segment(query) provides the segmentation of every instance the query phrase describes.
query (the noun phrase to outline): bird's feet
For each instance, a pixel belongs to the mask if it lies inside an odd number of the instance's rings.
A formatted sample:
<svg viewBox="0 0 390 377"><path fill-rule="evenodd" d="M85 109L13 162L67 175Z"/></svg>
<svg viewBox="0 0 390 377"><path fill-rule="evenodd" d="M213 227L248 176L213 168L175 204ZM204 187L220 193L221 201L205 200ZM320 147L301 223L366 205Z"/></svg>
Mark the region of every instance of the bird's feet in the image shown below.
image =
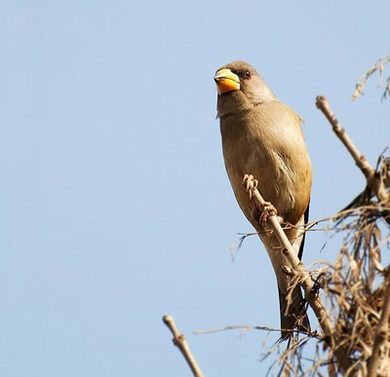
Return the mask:
<svg viewBox="0 0 390 377"><path fill-rule="evenodd" d="M253 212L257 214L260 210L260 216L253 216L259 220L259 224L264 225L267 221L270 215L277 215L276 208L269 202L264 201L264 200L261 196L260 199L256 200L256 210ZM252 175L246 174L243 179L243 184L248 194L251 201L253 197L253 194L257 188L258 184L258 180Z"/></svg>
<svg viewBox="0 0 390 377"><path fill-rule="evenodd" d="M245 187L247 192L248 192L250 200L252 200L254 190L257 189L258 183L258 182L254 177L253 175L245 174L243 180L243 184Z"/></svg>
<svg viewBox="0 0 390 377"><path fill-rule="evenodd" d="M275 207L269 202L264 202L261 207L261 213L259 221L261 225L263 225L267 222L269 217L273 215L277 215L277 211Z"/></svg>

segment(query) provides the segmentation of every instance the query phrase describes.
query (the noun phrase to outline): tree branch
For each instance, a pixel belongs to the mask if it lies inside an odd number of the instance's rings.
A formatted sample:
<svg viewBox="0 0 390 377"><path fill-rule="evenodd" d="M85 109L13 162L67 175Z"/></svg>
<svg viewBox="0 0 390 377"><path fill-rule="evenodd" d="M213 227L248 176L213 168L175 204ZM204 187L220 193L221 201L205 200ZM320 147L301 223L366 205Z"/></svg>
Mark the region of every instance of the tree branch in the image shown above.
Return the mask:
<svg viewBox="0 0 390 377"><path fill-rule="evenodd" d="M172 340L175 346L177 346L191 369L193 373L194 377L204 377L204 376L195 358L192 354L187 341L184 335L180 333L176 326L175 322L172 316L168 315L164 315L162 319L165 324L169 329L173 336Z"/></svg>
<svg viewBox="0 0 390 377"><path fill-rule="evenodd" d="M366 178L368 187L377 197L380 202L390 202L390 196L386 189L384 177L372 167L363 154L361 154L348 135L345 129L341 125L339 121L338 121L325 96L317 96L316 101L316 106L323 113L330 123L335 133L350 153L356 164L360 169Z"/></svg>
<svg viewBox="0 0 390 377"><path fill-rule="evenodd" d="M335 344L332 324L328 313L321 301L309 272L305 268L303 264L295 253L291 244L281 226L275 212L271 211L267 217L267 221L278 240L283 248L283 252L286 257L292 266L293 272L301 277L301 285L304 290L306 299L313 310L318 320L322 330L328 342L331 349L333 349L341 370L346 371L349 367L351 362L347 355L347 349L343 346ZM257 182L252 175L244 177L244 185L246 186L249 196L255 203L262 212L266 204L257 187Z"/></svg>

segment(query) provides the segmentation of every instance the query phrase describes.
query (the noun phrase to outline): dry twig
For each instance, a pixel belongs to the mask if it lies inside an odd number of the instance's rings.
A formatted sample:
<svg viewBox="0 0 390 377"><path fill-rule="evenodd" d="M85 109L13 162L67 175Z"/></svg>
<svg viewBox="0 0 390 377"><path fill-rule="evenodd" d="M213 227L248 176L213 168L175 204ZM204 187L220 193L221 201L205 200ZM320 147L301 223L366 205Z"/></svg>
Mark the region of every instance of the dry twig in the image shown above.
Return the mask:
<svg viewBox="0 0 390 377"><path fill-rule="evenodd" d="M387 56L378 60L377 62L362 75L356 85L352 96L352 100L354 101L363 94L364 88L366 83L370 76L377 72L379 73L380 78L382 78L384 70L384 65L390 62L390 56ZM387 96L390 96L390 75L386 81L386 86L384 92L382 96L382 100L386 99Z"/></svg>
<svg viewBox="0 0 390 377"><path fill-rule="evenodd" d="M316 105L324 114L332 126L333 130L338 137L350 153L356 164L360 169L366 178L368 187L377 197L379 201L386 203L390 201L390 195L386 189L384 176L371 166L363 154L361 154L348 135L345 129L342 127L340 122L338 121L327 100L324 96L317 96L316 101Z"/></svg>
<svg viewBox="0 0 390 377"><path fill-rule="evenodd" d="M173 336L173 341L174 345L178 347L183 356L187 362L193 373L194 377L204 377L202 372L190 349L187 341L184 335L179 332L177 328L174 320L172 316L168 315L163 315L163 321L170 330Z"/></svg>

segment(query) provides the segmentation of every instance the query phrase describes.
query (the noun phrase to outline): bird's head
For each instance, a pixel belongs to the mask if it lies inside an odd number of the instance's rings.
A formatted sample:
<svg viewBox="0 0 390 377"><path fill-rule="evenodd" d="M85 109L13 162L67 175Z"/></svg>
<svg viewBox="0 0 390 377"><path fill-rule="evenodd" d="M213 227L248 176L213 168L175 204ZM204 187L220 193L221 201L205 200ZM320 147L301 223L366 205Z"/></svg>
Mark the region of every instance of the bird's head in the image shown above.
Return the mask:
<svg viewBox="0 0 390 377"><path fill-rule="evenodd" d="M273 93L267 86L263 79L251 65L242 61L234 61L218 69L214 77L217 86L218 96L218 101L217 108L219 117L247 110L259 104L275 99Z"/></svg>

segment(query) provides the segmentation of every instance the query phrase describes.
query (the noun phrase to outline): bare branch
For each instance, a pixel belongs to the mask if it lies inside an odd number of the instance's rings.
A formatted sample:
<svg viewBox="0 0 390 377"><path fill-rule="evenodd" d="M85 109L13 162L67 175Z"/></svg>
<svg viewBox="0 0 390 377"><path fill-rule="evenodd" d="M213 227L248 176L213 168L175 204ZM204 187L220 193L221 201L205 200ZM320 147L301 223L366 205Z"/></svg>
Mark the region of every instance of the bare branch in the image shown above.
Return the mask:
<svg viewBox="0 0 390 377"><path fill-rule="evenodd" d="M390 200L390 196L386 189L384 177L371 166L363 154L362 155L348 135L345 129L341 125L339 121L338 121L327 100L324 96L317 96L316 103L317 108L321 110L332 126L333 130L338 137L350 153L356 164L360 169L366 178L368 187L377 197L379 201L385 203Z"/></svg>
<svg viewBox="0 0 390 377"><path fill-rule="evenodd" d="M184 335L180 333L176 326L175 322L172 316L168 315L163 315L163 321L170 330L173 336L173 341L174 345L178 347L183 356L187 362L193 373L194 377L204 377L204 376L195 358L192 354L187 341Z"/></svg>

